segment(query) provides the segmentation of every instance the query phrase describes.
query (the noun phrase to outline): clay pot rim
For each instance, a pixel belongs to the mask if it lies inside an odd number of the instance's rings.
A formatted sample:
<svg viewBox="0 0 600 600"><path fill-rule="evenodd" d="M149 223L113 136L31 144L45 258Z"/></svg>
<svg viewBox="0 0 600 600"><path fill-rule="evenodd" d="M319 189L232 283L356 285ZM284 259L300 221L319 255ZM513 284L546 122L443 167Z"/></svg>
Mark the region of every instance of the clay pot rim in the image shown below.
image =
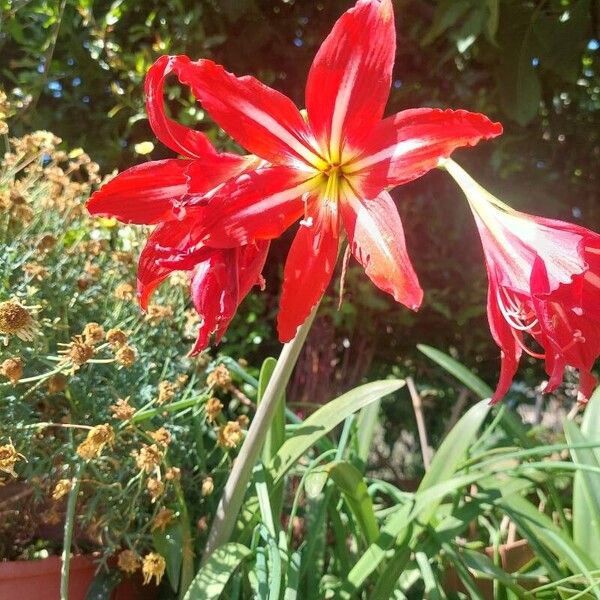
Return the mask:
<svg viewBox="0 0 600 600"><path fill-rule="evenodd" d="M12 578L16 579L42 575L55 572L58 567L59 570L62 561L59 556L50 556L43 559L8 561L0 561L0 578L5 579ZM71 557L70 564L71 571L82 571L96 568L92 555L76 555Z"/></svg>

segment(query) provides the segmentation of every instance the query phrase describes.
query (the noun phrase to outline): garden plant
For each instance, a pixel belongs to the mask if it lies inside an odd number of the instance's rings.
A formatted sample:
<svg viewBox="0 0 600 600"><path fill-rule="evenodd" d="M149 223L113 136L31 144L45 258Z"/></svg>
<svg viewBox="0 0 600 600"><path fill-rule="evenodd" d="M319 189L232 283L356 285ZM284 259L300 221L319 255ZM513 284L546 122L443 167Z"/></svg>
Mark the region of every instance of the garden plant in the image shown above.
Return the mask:
<svg viewBox="0 0 600 600"><path fill-rule="evenodd" d="M517 69L518 81L505 77L502 104L506 116L525 127L539 111L548 120L550 102L542 97L538 63L566 81L572 67L590 114L600 92L588 53L599 49L587 26L597 27L597 5L586 0L545 3L347 1L330 21L308 68L303 101L294 102L246 58L245 67L260 76L233 74L210 57L210 35L192 60L164 31L164 11L175 11L187 31L209 4L155 3L152 14L129 32L133 39L154 30L153 58L120 56L113 26L143 10L116 0L98 23L92 2L62 0L57 11L33 1L2 7L14 39L10 93L0 92L0 129L6 149L0 170L2 256L0 425L0 566L60 560L44 592L62 600L114 598L285 598L600 598L600 389L593 369L600 347L600 233L560 217L549 202L533 211L509 206L499 184L482 185L463 166L471 155L503 147L503 124L483 114L490 103L482 90L475 111L437 101L434 107L387 107L391 91L402 88L393 64L404 50L397 26L417 4L432 20L420 47L456 38L459 73L470 59L486 65L495 47L504 46L497 73ZM104 166L46 130L23 131L44 111L43 88L64 101L66 78L51 80L62 22L73 6L91 37L82 44L103 70L143 74L146 120L165 153L147 139L133 144L140 163L105 174L111 152L98 148ZM413 328L423 304L464 324L473 322L491 341L495 390L459 360L458 342L478 338L462 331L446 352L413 338L414 354L380 363L367 378L371 357L347 382L338 357L327 360L326 341L343 332L342 349L358 345L347 331L368 331L366 348L379 346L394 327L368 330L370 317L396 310ZM418 243L392 196L431 180L436 202L419 208L457 215L471 232L461 246L487 276L487 299L457 315L419 281L420 266L466 277L472 265L446 267ZM41 88L25 77L32 54L24 33L46 14ZM588 49L564 54L550 43L556 22L582 34ZM235 29L247 14L261 14L260 3L224 3L213 9ZM513 16L521 53L515 59L505 38ZM24 583L6 581L0 568L0 595L16 594ZM416 421L413 437L395 423L394 414ZM90 569L78 580L74 562L83 557ZM588 179L590 198L597 200L597 173ZM532 399L533 418L514 399ZM512 172L500 151L489 160ZM597 133L590 134L593 156L600 156ZM139 76L127 95L142 96ZM529 11L524 31L515 15ZM269 339L273 322L282 348Z"/></svg>

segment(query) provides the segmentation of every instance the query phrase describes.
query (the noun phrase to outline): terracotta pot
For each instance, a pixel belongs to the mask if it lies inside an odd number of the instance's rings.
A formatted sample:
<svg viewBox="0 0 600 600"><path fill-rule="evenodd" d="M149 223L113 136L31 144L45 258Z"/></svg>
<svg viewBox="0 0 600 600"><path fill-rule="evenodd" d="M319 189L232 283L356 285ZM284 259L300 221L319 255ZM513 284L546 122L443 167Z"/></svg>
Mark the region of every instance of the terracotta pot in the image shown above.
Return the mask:
<svg viewBox="0 0 600 600"><path fill-rule="evenodd" d="M0 599L35 600L58 600L60 596L60 584L61 562L59 557L54 556L41 560L0 562ZM74 556L71 560L70 567L69 600L85 600L88 589L94 578L97 567L91 556ZM143 591L134 579L123 583L112 593L111 600L149 600L155 597L156 588L148 585Z"/></svg>

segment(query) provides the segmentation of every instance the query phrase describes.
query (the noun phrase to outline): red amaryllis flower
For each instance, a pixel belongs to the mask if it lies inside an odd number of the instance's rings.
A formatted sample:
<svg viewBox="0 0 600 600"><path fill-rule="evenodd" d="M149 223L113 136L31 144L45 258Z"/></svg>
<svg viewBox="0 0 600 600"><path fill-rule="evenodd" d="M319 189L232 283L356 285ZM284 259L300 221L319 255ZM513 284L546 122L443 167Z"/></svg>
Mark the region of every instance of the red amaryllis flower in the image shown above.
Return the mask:
<svg viewBox="0 0 600 600"><path fill-rule="evenodd" d="M147 79L147 106L150 123L158 138L185 158L149 162L132 168L118 175L92 196L87 206L91 214L113 216L124 222L151 225L156 224L140 256L138 271L138 297L144 310L147 306L150 295L163 280L175 270L191 271L190 284L193 303L202 320L193 353L201 352L208 345L211 333L219 342L239 304L256 283L262 283L261 274L270 243L262 240L234 248L208 248L200 244L192 244L191 234L198 225L198 216L187 216L185 207L187 200L192 194L196 202L206 201L215 190L227 180L258 164L256 157L247 157L217 152L203 134L179 125L166 117L163 102L163 82L169 71L166 67L161 72L156 69L150 72Z"/></svg>
<svg viewBox="0 0 600 600"><path fill-rule="evenodd" d="M201 217L200 226L192 233L196 243L214 247L228 247L274 238L299 219L301 224L286 261L278 325L280 340L289 341L321 297L332 276L343 229L348 237L350 248L374 284L413 310L419 307L423 295L407 253L402 225L388 189L423 175L459 146L468 146L501 133L501 125L489 121L485 116L460 110L418 109L404 111L382 120L390 88L396 41L392 0L361 0L340 18L318 52L309 73L306 91L307 119L288 98L251 77L238 78L210 60L192 61L184 56L163 57L150 69L149 92L163 70L172 70L183 84L187 84L212 118L243 147L267 162L228 181L207 202L189 199L186 210Z"/></svg>
<svg viewBox="0 0 600 600"><path fill-rule="evenodd" d="M483 246L489 281L487 313L492 334L501 351L501 378L491 401L498 402L508 391L523 352L544 360L549 379L545 391L552 391L561 383L566 365L580 370L579 399L587 401L597 382L591 372L594 362L600 354L600 235L582 227L560 221L541 218L512 210L482 188L456 163L449 161L444 165L466 194L475 218ZM536 344L540 347L540 352L531 346Z"/></svg>

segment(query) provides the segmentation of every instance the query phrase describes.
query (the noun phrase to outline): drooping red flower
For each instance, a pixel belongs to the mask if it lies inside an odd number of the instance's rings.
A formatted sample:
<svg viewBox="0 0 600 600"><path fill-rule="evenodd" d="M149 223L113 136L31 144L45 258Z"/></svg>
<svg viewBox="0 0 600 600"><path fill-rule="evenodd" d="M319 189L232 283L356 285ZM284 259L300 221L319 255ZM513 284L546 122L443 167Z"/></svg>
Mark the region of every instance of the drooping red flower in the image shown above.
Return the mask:
<svg viewBox="0 0 600 600"><path fill-rule="evenodd" d="M579 400L587 400L598 382L590 372L600 352L600 235L580 226L556 220L541 218L512 210L483 189L456 163L448 160L446 168L466 194L473 212L482 242L489 281L487 313L492 334L501 351L501 373L497 388L492 398L493 403L501 400L510 387L523 352L544 360L549 379L545 391L552 391L562 382L565 367L570 366L580 371ZM540 350L532 348L536 343Z"/></svg>
<svg viewBox="0 0 600 600"><path fill-rule="evenodd" d="M147 107L150 123L158 138L166 145L187 158L149 162L129 169L118 175L92 196L87 205L89 212L94 215L113 216L126 223L156 225L140 256L138 268L138 297L142 308L146 310L151 293L175 270L190 271L190 287L193 303L202 320L192 353L200 352L208 346L211 334L215 334L216 342L220 340L241 302L255 284L262 284L261 273L269 247L269 241L259 241L233 248L209 248L195 242L191 234L199 224L199 215L187 216L185 207L188 198L193 195L196 202L208 201L211 194L227 180L259 164L256 157L219 153L202 133L184 127L165 116L163 100L163 82L169 72L168 61L159 61L158 66L149 72L147 80Z"/></svg>
<svg viewBox="0 0 600 600"><path fill-rule="evenodd" d="M412 309L419 308L423 294L407 253L402 222L387 190L425 174L459 146L468 146L500 134L503 128L482 115L459 110L409 109L382 120L390 88L396 41L392 0L361 0L340 18L318 52L309 73L306 91L307 119L287 97L249 76L238 78L210 60L192 61L184 56L161 57L158 69L168 66L192 91L213 120L244 148L267 162L228 181L201 208L190 198L187 211L202 216L201 225L193 234L197 242L214 247L229 247L277 237L299 219L301 224L286 261L278 324L280 340L290 340L324 292L332 276L343 230L353 253L375 285Z"/></svg>

